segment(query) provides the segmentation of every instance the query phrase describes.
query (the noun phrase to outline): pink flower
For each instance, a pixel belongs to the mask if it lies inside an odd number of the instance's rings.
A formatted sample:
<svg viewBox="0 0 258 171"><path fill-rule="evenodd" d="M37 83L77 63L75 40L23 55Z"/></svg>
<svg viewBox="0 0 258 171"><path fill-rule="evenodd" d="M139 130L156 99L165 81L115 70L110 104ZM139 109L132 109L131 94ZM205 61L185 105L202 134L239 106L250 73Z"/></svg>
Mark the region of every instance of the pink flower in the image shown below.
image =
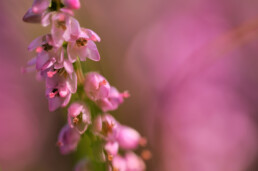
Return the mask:
<svg viewBox="0 0 258 171"><path fill-rule="evenodd" d="M64 0L64 4L67 8L72 9L79 9L80 7L80 1L78 0Z"/></svg>
<svg viewBox="0 0 258 171"><path fill-rule="evenodd" d="M134 153L133 152L130 152L126 153L125 157L126 163L126 167L127 167L126 171L142 171L146 170L146 167L144 161L138 156Z"/></svg>
<svg viewBox="0 0 258 171"><path fill-rule="evenodd" d="M119 144L115 141L109 141L105 144L104 148L109 155L113 156L117 155L119 148Z"/></svg>
<svg viewBox="0 0 258 171"><path fill-rule="evenodd" d="M86 74L85 78L84 89L87 95L90 99L94 101L104 98L108 97L110 89L110 86L106 79L103 76L96 72L91 72L87 74Z"/></svg>
<svg viewBox="0 0 258 171"><path fill-rule="evenodd" d="M126 161L124 158L119 155L116 156L115 155L112 161L113 170L123 171L127 171L126 168L127 168Z"/></svg>
<svg viewBox="0 0 258 171"><path fill-rule="evenodd" d="M49 0L34 0L32 7L27 11L23 18L23 21L31 23L40 23L41 21L42 16L45 11L46 11L49 6L50 2Z"/></svg>
<svg viewBox="0 0 258 171"><path fill-rule="evenodd" d="M118 141L120 147L124 149L129 150L135 149L138 145L141 137L139 133L134 129L126 126L119 126L119 128L117 134L116 140Z"/></svg>
<svg viewBox="0 0 258 171"><path fill-rule="evenodd" d="M91 116L88 108L82 103L78 102L74 102L73 105L72 103L68 109L68 122L71 128L75 128L80 134L83 134L86 130L91 122Z"/></svg>
<svg viewBox="0 0 258 171"><path fill-rule="evenodd" d="M57 145L58 145L62 154L67 154L75 150L77 146L80 139L80 134L74 129L70 128L70 126L69 125L65 125L62 129L59 134Z"/></svg>
<svg viewBox="0 0 258 171"><path fill-rule="evenodd" d="M114 119L114 117L109 114L105 114L103 115L99 115L94 119L93 126L93 133L94 133L100 136L109 141L115 141L117 136L117 132L119 127L119 123Z"/></svg>
<svg viewBox="0 0 258 171"><path fill-rule="evenodd" d="M46 91L46 95L48 99L49 106L49 110L52 111L54 111L60 107L65 107L69 102L71 97L71 93L75 93L77 89L77 77L75 73L74 73L70 75L72 76L65 76L55 75L55 76L51 78L47 77L46 82L46 87L47 87Z"/></svg>
<svg viewBox="0 0 258 171"><path fill-rule="evenodd" d="M73 28L74 31L70 34L72 35L70 40L69 41L67 50L68 54L69 57L71 61L75 61L78 55L81 61L85 61L87 57L88 58L94 61L98 61L100 60L100 56L96 45L94 42L94 41L98 41L99 43L100 39L99 37L96 33L89 29L82 28L78 29L79 28L79 24L75 24L77 23L75 21L73 25L71 28Z"/></svg>
<svg viewBox="0 0 258 171"><path fill-rule="evenodd" d="M120 93L115 87L111 87L110 90L108 97L99 99L100 100L96 100L98 101L96 102L98 106L102 109L102 111L106 112L109 111L116 110L121 103L123 103L125 97L126 98L130 96L128 92L126 92Z"/></svg>

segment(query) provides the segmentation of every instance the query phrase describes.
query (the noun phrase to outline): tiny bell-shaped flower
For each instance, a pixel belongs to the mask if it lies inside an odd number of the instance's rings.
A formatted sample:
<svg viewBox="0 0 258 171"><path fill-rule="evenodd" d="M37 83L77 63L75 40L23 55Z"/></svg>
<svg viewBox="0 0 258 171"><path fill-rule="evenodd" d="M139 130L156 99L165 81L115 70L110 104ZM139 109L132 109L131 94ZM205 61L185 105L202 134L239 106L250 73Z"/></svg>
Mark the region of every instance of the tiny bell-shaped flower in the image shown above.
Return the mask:
<svg viewBox="0 0 258 171"><path fill-rule="evenodd" d="M99 61L100 59L100 55L97 48L96 44L93 42L98 41L99 43L100 39L100 38L96 33L89 29L81 28L80 29L79 23L78 23L75 21L71 21L72 26L71 27L71 38L69 41L67 51L71 61L75 61L78 55L81 61L86 61L87 57L88 58L94 61Z"/></svg>
<svg viewBox="0 0 258 171"><path fill-rule="evenodd" d="M32 7L27 11L23 18L23 21L31 23L40 23L42 18L43 13L44 13L49 6L50 2L50 0L34 0Z"/></svg>
<svg viewBox="0 0 258 171"><path fill-rule="evenodd" d="M109 114L105 114L103 115L99 115L94 119L93 126L93 132L98 135L109 141L114 141L116 140L117 132L119 127L119 123L114 119L114 117Z"/></svg>
<svg viewBox="0 0 258 171"><path fill-rule="evenodd" d="M80 134L83 134L86 130L91 122L91 116L88 108L82 103L78 102L73 102L68 109L68 121L69 125L71 128L75 128Z"/></svg>
<svg viewBox="0 0 258 171"><path fill-rule="evenodd" d="M115 141L109 141L105 144L104 148L108 154L109 155L113 157L113 156L117 155L119 148L119 144Z"/></svg>
<svg viewBox="0 0 258 171"><path fill-rule="evenodd" d="M108 97L100 99L96 102L97 104L102 110L104 112L116 110L119 106L121 104L124 102L124 98L128 98L130 96L128 92L126 91L122 93L119 92L115 87L111 87L110 90Z"/></svg>
<svg viewBox="0 0 258 171"><path fill-rule="evenodd" d="M71 97L71 93L75 93L77 89L77 77L75 73L73 73L69 76L64 77L66 76L55 75L52 77L47 77L46 82L46 87L47 87L46 91L46 95L48 99L49 109L50 111L54 111L60 107L65 107L69 102Z"/></svg>
<svg viewBox="0 0 258 171"><path fill-rule="evenodd" d="M139 142L141 138L140 134L134 129L126 126L119 126L117 134L117 140L119 144L120 147L127 150L131 150L136 148L139 144Z"/></svg>
<svg viewBox="0 0 258 171"><path fill-rule="evenodd" d="M70 127L69 125L65 125L60 132L58 139L57 145L58 145L62 154L67 154L75 150L76 150L78 143L80 139L80 134L75 129L71 128Z"/></svg>
<svg viewBox="0 0 258 171"><path fill-rule="evenodd" d="M86 74L85 78L84 89L87 95L90 99L94 101L108 97L110 89L110 86L106 79L103 76L96 72L91 72L87 74Z"/></svg>
<svg viewBox="0 0 258 171"><path fill-rule="evenodd" d="M126 171L142 171L146 170L146 167L144 161L138 156L133 152L129 152L127 153L126 153L125 157L126 163L126 167L127 167Z"/></svg>

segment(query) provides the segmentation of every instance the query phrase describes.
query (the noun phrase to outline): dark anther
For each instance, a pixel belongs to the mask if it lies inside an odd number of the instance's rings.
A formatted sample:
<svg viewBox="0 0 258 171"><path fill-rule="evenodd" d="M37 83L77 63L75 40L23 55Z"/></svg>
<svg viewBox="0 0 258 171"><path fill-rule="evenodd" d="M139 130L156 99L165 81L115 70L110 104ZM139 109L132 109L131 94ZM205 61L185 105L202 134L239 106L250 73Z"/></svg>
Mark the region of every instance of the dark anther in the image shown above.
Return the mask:
<svg viewBox="0 0 258 171"><path fill-rule="evenodd" d="M48 51L52 49L54 47L52 46L47 43L45 44L42 45L42 46L46 52L47 51Z"/></svg>

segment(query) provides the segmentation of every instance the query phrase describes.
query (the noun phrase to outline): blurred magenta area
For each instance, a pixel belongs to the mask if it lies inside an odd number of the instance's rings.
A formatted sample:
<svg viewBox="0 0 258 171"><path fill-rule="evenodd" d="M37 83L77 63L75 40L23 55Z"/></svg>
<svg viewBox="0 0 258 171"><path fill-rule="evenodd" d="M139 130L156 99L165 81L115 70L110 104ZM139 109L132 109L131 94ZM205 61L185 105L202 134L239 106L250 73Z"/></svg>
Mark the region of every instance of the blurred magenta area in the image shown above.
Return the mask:
<svg viewBox="0 0 258 171"><path fill-rule="evenodd" d="M82 8L75 13L82 26L92 29L98 33L102 40L98 45L101 56L100 65L90 61L92 69L99 71L114 85L121 90L126 89L130 91L131 97L113 114L123 123L136 128L143 135L148 138L148 147L152 153L152 158L147 163L147 171L258 171L258 165L258 9L258 1L248 0L243 1L228 0L98 0L81 0ZM39 25L23 23L22 18L27 9L31 6L32 0L9 0L0 2L0 32L1 42L0 50L1 58L0 87L1 91L0 104L0 170L5 171L71 171L75 162L73 155L62 156L56 146L57 135L60 129L65 122L65 110L49 113L45 94L44 83L36 81L34 73L22 74L21 69L33 55L27 51L28 44L36 37L48 32L49 28L43 28Z"/></svg>

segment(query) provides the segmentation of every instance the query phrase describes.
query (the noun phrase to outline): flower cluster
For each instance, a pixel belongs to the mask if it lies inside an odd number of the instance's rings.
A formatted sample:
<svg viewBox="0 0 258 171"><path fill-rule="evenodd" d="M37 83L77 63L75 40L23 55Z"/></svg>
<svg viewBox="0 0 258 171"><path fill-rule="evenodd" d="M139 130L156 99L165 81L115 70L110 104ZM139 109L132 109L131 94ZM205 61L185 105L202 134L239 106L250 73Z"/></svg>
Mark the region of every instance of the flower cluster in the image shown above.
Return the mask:
<svg viewBox="0 0 258 171"><path fill-rule="evenodd" d="M43 27L51 26L51 33L39 37L32 41L27 49L30 51L35 51L36 56L29 61L23 70L24 72L36 70L38 74L38 78L45 81L46 87L46 97L48 100L49 111L54 111L59 108L68 106L67 120L68 124L63 127L59 135L57 144L62 154L68 154L76 150L82 135L88 136L89 141L98 148L93 150L96 154L95 156L87 156L90 160L84 160L78 163L75 170L93 170L90 161L101 157L101 161L106 164L108 170L121 171L141 171L145 170L145 165L141 157L137 156L133 151L140 145L144 145L144 138L134 129L119 123L112 115L107 113L117 109L119 105L123 103L124 99L130 97L127 91L121 93L106 80L103 76L96 72L83 73L80 63L88 58L94 61L100 61L100 55L95 43L100 41L100 37L93 31L89 29L81 27L79 23L74 17L73 11L80 8L80 0L34 0L32 7L27 12L23 18L24 22L35 23L41 23ZM78 92L77 90L81 85L82 91ZM78 98L71 98L73 95Z"/></svg>

